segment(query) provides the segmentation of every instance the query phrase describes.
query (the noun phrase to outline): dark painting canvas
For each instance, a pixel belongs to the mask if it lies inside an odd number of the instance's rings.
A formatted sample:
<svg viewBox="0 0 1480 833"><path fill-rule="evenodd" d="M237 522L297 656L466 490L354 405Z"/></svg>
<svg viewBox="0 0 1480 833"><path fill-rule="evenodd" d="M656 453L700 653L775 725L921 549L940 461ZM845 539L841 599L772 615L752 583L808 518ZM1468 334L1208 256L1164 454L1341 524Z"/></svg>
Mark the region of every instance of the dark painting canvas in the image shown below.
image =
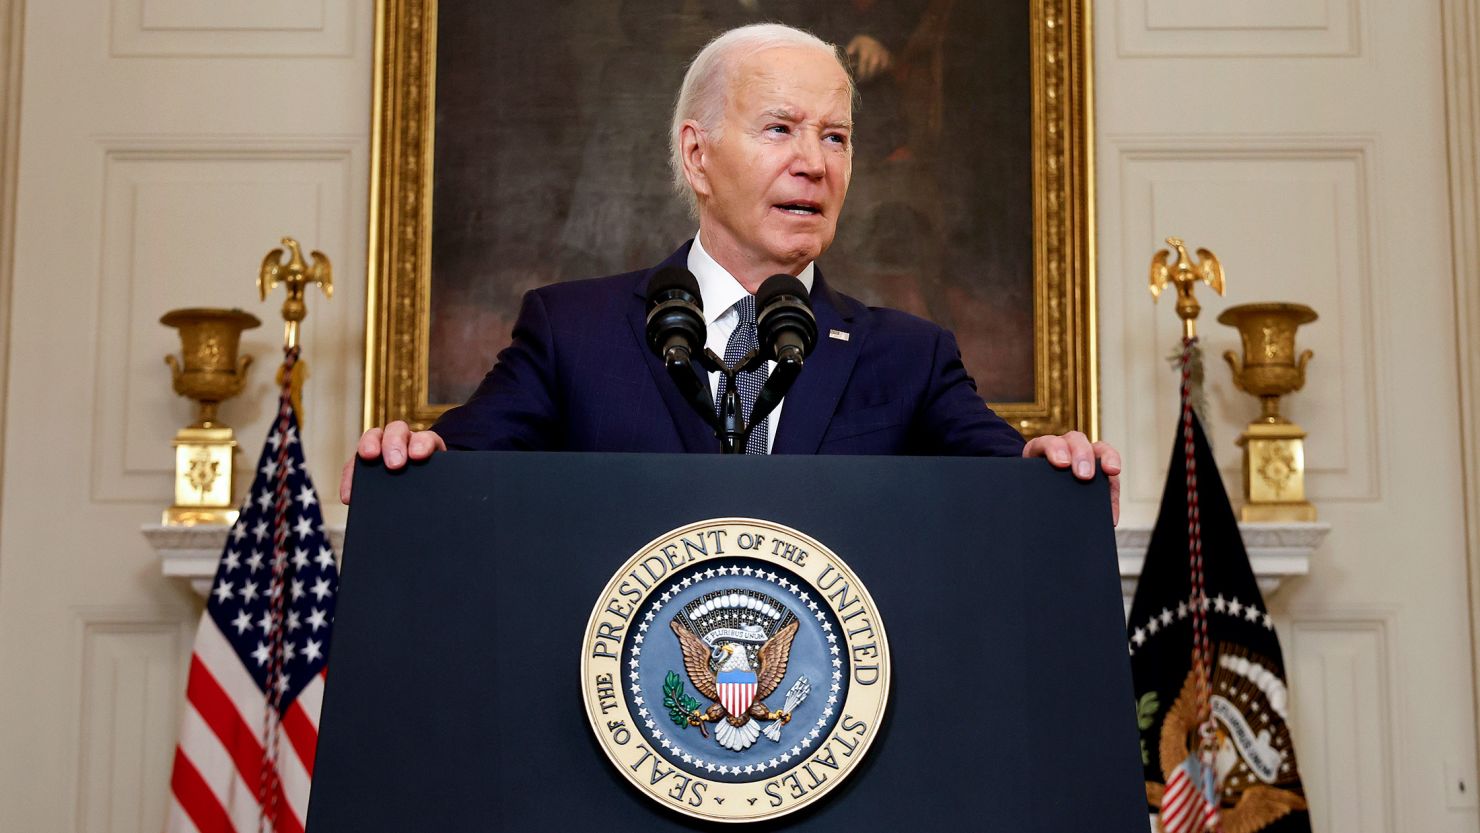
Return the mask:
<svg viewBox="0 0 1480 833"><path fill-rule="evenodd" d="M670 184L668 135L672 106L688 60L713 36L736 25L772 19L807 29L849 51L860 92L852 185L834 243L819 263L833 285L869 303L899 308L936 321L956 332L968 367L991 402L1034 399L1033 181L1028 2L965 2L958 0L582 0L556 4L442 0L438 5L428 401L460 402L470 393L508 339L522 293L546 283L622 272L655 264L693 234L697 226Z"/></svg>

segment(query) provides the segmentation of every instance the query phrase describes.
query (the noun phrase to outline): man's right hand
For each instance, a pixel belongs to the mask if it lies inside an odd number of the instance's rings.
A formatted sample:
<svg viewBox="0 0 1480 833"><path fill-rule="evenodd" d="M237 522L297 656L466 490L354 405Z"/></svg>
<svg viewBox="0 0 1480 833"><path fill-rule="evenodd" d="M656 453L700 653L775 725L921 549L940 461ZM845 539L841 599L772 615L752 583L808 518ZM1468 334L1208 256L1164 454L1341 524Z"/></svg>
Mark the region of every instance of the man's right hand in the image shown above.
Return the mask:
<svg viewBox="0 0 1480 833"><path fill-rule="evenodd" d="M362 435L357 448L357 457L366 460L381 459L387 469L398 469L404 466L408 460L422 460L431 456L435 451L446 451L446 445L441 436L431 430L412 432L406 422L397 420L382 428L371 428ZM352 457L343 468L340 486L340 500L346 505L350 504L352 481L355 461Z"/></svg>

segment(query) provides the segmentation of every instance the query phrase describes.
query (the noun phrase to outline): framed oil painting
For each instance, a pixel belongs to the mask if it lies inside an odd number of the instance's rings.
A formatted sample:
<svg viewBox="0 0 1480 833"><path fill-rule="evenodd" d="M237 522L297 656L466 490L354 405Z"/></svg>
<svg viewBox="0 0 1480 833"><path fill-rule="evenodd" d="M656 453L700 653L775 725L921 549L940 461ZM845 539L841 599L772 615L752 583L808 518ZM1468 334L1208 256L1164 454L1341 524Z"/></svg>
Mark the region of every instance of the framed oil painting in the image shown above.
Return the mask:
<svg viewBox="0 0 1480 833"><path fill-rule="evenodd" d="M832 285L872 305L892 306L930 319L955 331L968 369L991 406L1027 434L1097 429L1091 188L1088 0L576 0L551 5L500 0L379 0L376 44L369 309L365 417L367 425L400 418L422 427L471 393L507 341L524 291L550 282L617 273L656 265L697 228L670 187L667 132L672 105L688 59L717 33L748 22L775 20L802 27L843 48L859 88L853 179L833 245L818 262Z"/></svg>

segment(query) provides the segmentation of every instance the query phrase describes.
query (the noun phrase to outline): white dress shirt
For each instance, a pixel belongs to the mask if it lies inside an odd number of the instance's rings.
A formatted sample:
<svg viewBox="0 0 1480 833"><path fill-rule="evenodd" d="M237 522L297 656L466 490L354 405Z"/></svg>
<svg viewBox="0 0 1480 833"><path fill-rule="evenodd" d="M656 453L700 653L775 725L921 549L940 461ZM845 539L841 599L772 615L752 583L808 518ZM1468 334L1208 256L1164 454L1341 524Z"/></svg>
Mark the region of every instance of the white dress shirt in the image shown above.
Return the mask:
<svg viewBox="0 0 1480 833"><path fill-rule="evenodd" d="M704 250L700 238L702 233L696 233L688 258L687 267L696 279L700 290L707 330L706 346L722 358L729 340L739 322L735 305L747 292L739 282ZM768 416L766 444L767 454L771 450L784 406L784 398ZM810 294L814 281L814 264L809 263L797 277ZM711 394L717 390L720 374L717 370L708 374ZM767 361L768 373L775 371L775 361Z"/></svg>

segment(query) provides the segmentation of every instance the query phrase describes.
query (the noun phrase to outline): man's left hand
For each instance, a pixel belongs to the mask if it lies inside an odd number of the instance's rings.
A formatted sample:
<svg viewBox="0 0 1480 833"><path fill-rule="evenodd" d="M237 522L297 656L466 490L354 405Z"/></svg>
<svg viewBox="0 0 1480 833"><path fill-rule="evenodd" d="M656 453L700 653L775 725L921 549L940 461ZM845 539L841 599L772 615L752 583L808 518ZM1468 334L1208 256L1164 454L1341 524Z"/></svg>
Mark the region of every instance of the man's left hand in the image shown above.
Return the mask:
<svg viewBox="0 0 1480 833"><path fill-rule="evenodd" d="M1045 457L1055 468L1071 468L1077 479L1090 480L1095 476L1095 460L1100 462L1100 467L1108 477L1109 483L1113 523L1118 525L1121 463L1120 455L1112 446L1102 441L1091 444L1086 435L1077 430L1061 435L1047 435L1036 437L1027 443L1023 451L1023 457Z"/></svg>

